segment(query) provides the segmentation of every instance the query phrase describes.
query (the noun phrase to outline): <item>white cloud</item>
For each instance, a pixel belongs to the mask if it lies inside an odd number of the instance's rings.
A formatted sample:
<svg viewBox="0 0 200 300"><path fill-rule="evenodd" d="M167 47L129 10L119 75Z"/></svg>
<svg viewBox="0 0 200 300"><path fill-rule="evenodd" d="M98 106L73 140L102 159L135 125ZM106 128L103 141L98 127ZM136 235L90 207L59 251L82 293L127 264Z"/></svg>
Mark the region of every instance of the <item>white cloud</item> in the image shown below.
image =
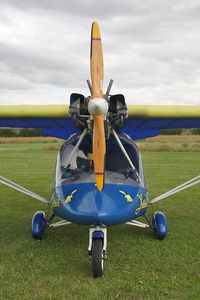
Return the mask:
<svg viewBox="0 0 200 300"><path fill-rule="evenodd" d="M199 36L200 18L200 5L195 1L182 1L176 4L171 1L107 1L52 1L48 0L35 1L21 0L17 1L10 0L0 3L0 104L17 103L66 103L71 91L89 94L84 80L89 78L90 27L93 19L98 19L101 29L104 51L105 75L105 89L110 77L115 80L112 93L124 93L128 103L143 104L200 104L200 40Z"/></svg>

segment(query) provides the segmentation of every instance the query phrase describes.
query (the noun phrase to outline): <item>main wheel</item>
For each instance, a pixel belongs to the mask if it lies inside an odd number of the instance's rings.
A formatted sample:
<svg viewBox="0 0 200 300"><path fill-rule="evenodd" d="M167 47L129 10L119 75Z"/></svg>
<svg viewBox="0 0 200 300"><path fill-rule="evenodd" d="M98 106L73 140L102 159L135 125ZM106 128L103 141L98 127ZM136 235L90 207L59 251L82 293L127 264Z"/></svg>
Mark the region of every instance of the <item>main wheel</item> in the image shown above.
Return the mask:
<svg viewBox="0 0 200 300"><path fill-rule="evenodd" d="M92 244L92 268L94 277L101 277L103 273L103 246L102 239L93 239Z"/></svg>
<svg viewBox="0 0 200 300"><path fill-rule="evenodd" d="M167 221L166 217L164 213L157 211L159 212L155 212L154 217L154 230L155 236L156 238L161 240L165 238L167 235Z"/></svg>
<svg viewBox="0 0 200 300"><path fill-rule="evenodd" d="M44 234L44 230L46 225L45 213L41 211L39 211L35 213L32 218L32 236L37 239L42 239Z"/></svg>

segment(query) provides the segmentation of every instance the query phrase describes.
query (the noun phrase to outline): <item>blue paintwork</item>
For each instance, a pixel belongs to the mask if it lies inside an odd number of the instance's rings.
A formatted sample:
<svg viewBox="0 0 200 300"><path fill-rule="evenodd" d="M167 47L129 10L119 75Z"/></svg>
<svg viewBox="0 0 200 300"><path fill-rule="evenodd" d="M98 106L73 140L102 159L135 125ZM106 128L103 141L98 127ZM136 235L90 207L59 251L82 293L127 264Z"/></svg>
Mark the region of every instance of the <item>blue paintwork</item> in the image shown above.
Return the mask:
<svg viewBox="0 0 200 300"><path fill-rule="evenodd" d="M144 118L140 117L142 118L129 118L125 120L125 122L124 126L121 130L121 132L128 134L133 140L137 140L141 139L155 136L159 134L161 129L184 128L199 128L200 126L200 118Z"/></svg>
<svg viewBox="0 0 200 300"><path fill-rule="evenodd" d="M53 207L53 211L62 218L77 224L90 225L110 225L123 223L136 218L140 216L146 212L146 208L140 208L141 204L140 196L144 204L147 199L147 191L145 187L137 185L111 184L105 184L103 191L99 192L94 183L80 183L78 184L68 184L58 188L56 188L56 194L60 201L60 207ZM120 193L121 190L132 197L132 201L128 202L124 194ZM77 190L73 195L71 202L67 203L64 200L76 190Z"/></svg>
<svg viewBox="0 0 200 300"><path fill-rule="evenodd" d="M148 138L156 136L160 134L160 129L156 129L140 128L133 128L126 126L119 131L123 133L124 133L131 137L131 139L136 140L145 139L143 138Z"/></svg>
<svg viewBox="0 0 200 300"><path fill-rule="evenodd" d="M129 135L132 139L137 140L154 136L159 135L160 129L169 128L200 128L200 118L151 118L149 119L140 117L142 118L126 119L124 126L120 131L125 133ZM78 129L74 127L72 120L67 117L65 118L0 118L0 127L26 128L41 128L43 132L47 135L61 138L66 139L73 133L78 132Z"/></svg>
<svg viewBox="0 0 200 300"><path fill-rule="evenodd" d="M78 133L81 132L77 129L69 125L70 126L66 129L67 128L44 128L42 129L42 133L47 136L56 137L56 138L65 139L65 140L69 138L72 134Z"/></svg>
<svg viewBox="0 0 200 300"><path fill-rule="evenodd" d="M154 213L154 224L155 228L154 226L155 235L157 239L164 239L167 235L167 221L166 217L164 213L158 211Z"/></svg>
<svg viewBox="0 0 200 300"><path fill-rule="evenodd" d="M22 128L41 128L43 133L46 135L61 138L63 139L67 139L71 134L79 132L79 130L78 129L74 127L73 121L71 119L66 117L67 118L0 118L0 127Z"/></svg>

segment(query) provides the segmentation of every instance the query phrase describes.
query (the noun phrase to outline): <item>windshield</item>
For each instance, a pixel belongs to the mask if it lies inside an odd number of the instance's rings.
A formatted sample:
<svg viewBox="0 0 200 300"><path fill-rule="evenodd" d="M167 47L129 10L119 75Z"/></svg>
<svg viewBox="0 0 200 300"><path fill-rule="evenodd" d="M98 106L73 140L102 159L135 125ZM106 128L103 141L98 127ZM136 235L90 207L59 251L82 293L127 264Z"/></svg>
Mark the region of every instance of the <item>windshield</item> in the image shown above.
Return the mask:
<svg viewBox="0 0 200 300"><path fill-rule="evenodd" d="M60 186L62 184L66 184L71 183L75 181L80 183L89 182L95 182L93 158L92 153L92 141L90 135L85 136L82 142L76 150L75 146L79 138L79 135L75 135L66 142L61 148L58 154L57 160L56 171L56 186ZM143 182L143 170L140 155L136 145L125 135L119 135L120 139L130 158L135 168L135 170L132 169L127 159L120 148L114 137L112 135L106 143L105 177L105 183L119 183L128 184L139 183L139 176Z"/></svg>

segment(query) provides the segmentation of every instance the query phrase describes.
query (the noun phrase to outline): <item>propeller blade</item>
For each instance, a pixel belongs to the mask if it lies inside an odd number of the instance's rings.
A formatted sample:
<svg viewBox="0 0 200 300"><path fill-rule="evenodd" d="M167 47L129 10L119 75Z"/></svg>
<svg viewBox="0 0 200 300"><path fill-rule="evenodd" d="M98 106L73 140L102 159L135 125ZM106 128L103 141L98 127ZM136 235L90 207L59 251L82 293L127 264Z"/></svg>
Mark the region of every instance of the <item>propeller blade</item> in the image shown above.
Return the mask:
<svg viewBox="0 0 200 300"><path fill-rule="evenodd" d="M90 63L91 79L92 83L92 98L103 98L103 79L104 75L103 56L101 37L99 27L97 23L93 21L91 32L91 42Z"/></svg>
<svg viewBox="0 0 200 300"><path fill-rule="evenodd" d="M100 192L103 188L104 184L104 176L105 158L106 148L105 141L104 122L104 115L94 116L93 135L93 153L94 167L96 182L97 187Z"/></svg>
<svg viewBox="0 0 200 300"><path fill-rule="evenodd" d="M100 100L105 101L103 98L103 78L104 74L103 59L103 54L99 27L97 23L93 22L92 26L91 35L91 42L90 65L92 86L92 96L91 103ZM105 116L103 112L98 113L98 108L102 105L96 105L96 108L92 109L97 111L93 115L93 151L94 169L97 187L100 192L103 188L104 184L105 164L105 160L106 146L105 139L104 120Z"/></svg>

